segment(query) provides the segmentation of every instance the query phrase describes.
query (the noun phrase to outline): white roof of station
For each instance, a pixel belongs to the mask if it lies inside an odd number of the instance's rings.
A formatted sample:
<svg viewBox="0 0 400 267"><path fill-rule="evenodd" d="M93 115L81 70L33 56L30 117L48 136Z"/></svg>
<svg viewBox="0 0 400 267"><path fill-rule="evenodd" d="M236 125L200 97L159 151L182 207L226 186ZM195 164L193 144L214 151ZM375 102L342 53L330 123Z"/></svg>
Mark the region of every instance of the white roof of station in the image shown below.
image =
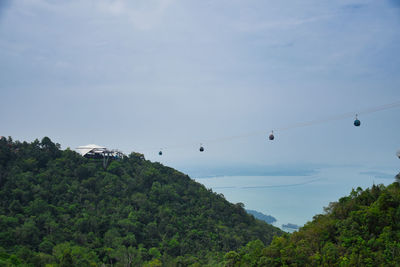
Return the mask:
<svg viewBox="0 0 400 267"><path fill-rule="evenodd" d="M76 148L81 155L83 156L90 152L101 151L106 150L106 147L99 146L94 144L88 144L90 145L80 146Z"/></svg>

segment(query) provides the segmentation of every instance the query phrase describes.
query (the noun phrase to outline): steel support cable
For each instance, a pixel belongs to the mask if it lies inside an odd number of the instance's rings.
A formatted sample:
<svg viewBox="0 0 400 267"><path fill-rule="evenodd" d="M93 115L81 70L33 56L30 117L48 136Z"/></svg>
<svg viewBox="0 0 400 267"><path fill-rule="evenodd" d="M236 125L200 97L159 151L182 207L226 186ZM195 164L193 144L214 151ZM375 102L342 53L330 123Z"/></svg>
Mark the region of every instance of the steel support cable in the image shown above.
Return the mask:
<svg viewBox="0 0 400 267"><path fill-rule="evenodd" d="M273 133L287 131L292 129L306 127L330 122L355 117L356 114L363 115L377 112L394 108L400 107L400 101L396 101L388 104L363 109L356 112L348 112L323 118L310 121L296 123L277 128L271 128L268 130L258 130L238 135L222 137L213 139L204 140L200 142L192 142L184 144L174 145L161 148L163 151L167 150L184 148L191 146L199 145L200 143L205 144L223 142L238 139L259 135L264 134L272 130L275 132ZM153 148L143 149L139 151L150 151L159 150L159 146L158 148Z"/></svg>

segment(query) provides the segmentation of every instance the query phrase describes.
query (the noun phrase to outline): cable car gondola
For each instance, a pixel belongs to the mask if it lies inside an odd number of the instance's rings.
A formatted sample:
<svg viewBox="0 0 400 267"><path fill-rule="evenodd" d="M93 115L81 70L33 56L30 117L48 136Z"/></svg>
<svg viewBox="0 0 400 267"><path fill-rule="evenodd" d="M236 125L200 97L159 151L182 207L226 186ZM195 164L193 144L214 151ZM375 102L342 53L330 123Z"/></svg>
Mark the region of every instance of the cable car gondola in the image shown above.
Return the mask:
<svg viewBox="0 0 400 267"><path fill-rule="evenodd" d="M160 150L158 154L161 156L163 154L161 150Z"/></svg>
<svg viewBox="0 0 400 267"><path fill-rule="evenodd" d="M358 120L358 116L356 113L355 121L354 122L354 126L359 127L361 123L359 119Z"/></svg>
<svg viewBox="0 0 400 267"><path fill-rule="evenodd" d="M203 152L204 151L204 147L201 145L199 149L200 152Z"/></svg>
<svg viewBox="0 0 400 267"><path fill-rule="evenodd" d="M273 130L269 136L269 140L272 140L270 141L274 140L274 137Z"/></svg>

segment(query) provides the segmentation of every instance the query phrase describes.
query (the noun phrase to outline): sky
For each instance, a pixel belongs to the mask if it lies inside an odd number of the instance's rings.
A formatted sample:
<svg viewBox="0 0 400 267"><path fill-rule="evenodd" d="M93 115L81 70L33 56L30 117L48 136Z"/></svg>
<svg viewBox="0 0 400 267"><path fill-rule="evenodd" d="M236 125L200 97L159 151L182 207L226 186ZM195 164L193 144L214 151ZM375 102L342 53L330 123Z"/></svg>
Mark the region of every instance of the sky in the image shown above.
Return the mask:
<svg viewBox="0 0 400 267"><path fill-rule="evenodd" d="M30 0L0 0L0 135L23 141L31 141L47 136L67 149L92 143L121 150L128 154L133 151L143 153L147 158L176 168L194 177L264 175L281 176L312 175L327 167L340 176L340 168L352 166L363 173L393 175L400 171L400 161L395 154L400 148L400 106L365 115L360 111L400 101L400 0L329 1L313 0L290 1L238 0L202 1L152 0L126 1L122 0L70 1ZM361 127L353 127L353 114L343 119L275 132L275 141L266 140L271 130L339 115L360 113ZM202 154L198 150L201 143L206 148ZM347 188L338 194L348 195ZM161 148L164 156L157 156Z"/></svg>

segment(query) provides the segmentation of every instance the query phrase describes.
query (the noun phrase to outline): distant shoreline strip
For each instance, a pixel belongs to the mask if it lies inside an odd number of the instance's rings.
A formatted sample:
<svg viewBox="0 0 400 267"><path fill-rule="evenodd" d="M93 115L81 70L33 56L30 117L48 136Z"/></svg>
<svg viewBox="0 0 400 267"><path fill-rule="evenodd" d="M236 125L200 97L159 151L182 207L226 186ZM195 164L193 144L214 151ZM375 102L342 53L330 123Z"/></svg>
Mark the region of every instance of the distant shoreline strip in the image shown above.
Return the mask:
<svg viewBox="0 0 400 267"><path fill-rule="evenodd" d="M243 187L233 186L229 186L213 187L213 189L253 189L272 188L276 188L293 187L303 185L310 184L317 181L322 180L322 178L317 178L319 179L315 179L307 181L300 183L291 184L275 185L256 186L247 186Z"/></svg>

